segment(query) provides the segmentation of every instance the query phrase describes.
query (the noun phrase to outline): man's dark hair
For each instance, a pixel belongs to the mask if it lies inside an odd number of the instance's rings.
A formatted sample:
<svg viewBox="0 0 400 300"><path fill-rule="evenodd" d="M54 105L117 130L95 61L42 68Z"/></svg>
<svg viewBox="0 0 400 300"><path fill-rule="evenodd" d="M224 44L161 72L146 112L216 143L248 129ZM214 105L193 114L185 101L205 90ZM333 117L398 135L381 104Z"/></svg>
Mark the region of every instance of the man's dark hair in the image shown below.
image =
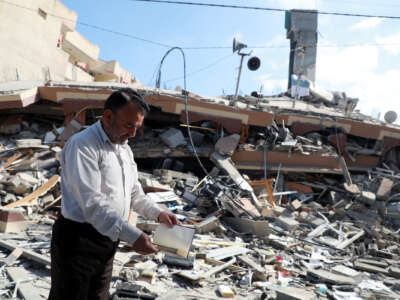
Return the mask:
<svg viewBox="0 0 400 300"><path fill-rule="evenodd" d="M110 109L113 113L117 113L120 110L126 105L130 103L135 103L139 111L146 115L150 110L149 106L142 96L130 88L123 88L119 90L112 93L108 98L105 103L104 110Z"/></svg>

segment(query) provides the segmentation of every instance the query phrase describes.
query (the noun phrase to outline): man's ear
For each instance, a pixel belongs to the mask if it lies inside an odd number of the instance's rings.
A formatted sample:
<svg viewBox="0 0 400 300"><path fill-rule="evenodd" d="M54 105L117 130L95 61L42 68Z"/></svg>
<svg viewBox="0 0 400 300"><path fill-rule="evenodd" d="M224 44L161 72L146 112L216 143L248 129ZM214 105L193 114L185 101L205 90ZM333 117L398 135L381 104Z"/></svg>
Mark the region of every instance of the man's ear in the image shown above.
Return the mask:
<svg viewBox="0 0 400 300"><path fill-rule="evenodd" d="M109 126L113 123L115 116L111 109L106 109L103 114L103 119L106 125Z"/></svg>

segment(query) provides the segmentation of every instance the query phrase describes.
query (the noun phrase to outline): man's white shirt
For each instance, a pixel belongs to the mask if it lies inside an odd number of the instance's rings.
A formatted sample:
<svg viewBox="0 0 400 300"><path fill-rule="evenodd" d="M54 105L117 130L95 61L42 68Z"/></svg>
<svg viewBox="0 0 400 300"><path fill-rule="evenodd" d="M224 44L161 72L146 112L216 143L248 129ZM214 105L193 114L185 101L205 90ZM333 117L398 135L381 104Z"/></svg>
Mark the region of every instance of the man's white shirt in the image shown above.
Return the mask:
<svg viewBox="0 0 400 300"><path fill-rule="evenodd" d="M133 154L128 144L118 145L111 142L102 127L100 120L83 131L72 136L64 147L60 157L61 169L62 215L66 218L81 223L85 222L89 223L100 233L108 237L113 241L121 240L133 244L143 232L128 222L129 213L131 206L135 212L148 218L156 220L162 210L156 204L146 196L138 180L137 166L134 160Z"/></svg>

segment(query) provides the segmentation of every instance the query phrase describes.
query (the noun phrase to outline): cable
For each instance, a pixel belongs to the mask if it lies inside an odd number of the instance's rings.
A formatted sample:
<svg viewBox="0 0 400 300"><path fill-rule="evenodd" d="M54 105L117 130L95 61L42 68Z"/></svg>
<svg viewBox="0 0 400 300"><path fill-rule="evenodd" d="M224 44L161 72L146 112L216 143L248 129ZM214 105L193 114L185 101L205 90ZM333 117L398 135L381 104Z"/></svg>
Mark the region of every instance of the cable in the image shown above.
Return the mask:
<svg viewBox="0 0 400 300"><path fill-rule="evenodd" d="M235 54L232 53L228 55L221 58L206 66L192 72L187 74L187 78L188 77L206 70L211 68L222 62L231 57ZM164 81L165 83L177 80L184 78L182 77L176 77Z"/></svg>
<svg viewBox="0 0 400 300"><path fill-rule="evenodd" d="M200 159L193 141L189 122L188 107L188 94L187 90L186 69L186 59L185 54L182 48L178 47L173 47L167 51L164 55L160 63L156 83L157 88L161 87L160 86L161 80L161 69L164 62L169 53L170 53L175 50L179 50L181 52L183 60L184 85L184 89L183 93L184 97L185 109L186 120L187 130L190 142L193 149L193 152L197 160L205 175L207 176L209 175L206 169L202 163Z"/></svg>
<svg viewBox="0 0 400 300"><path fill-rule="evenodd" d="M107 28L102 27L84 22L77 21L76 23L90 28L109 33L125 37L144 42L166 48L171 48L174 46L163 43L142 38L137 36ZM327 45L319 45L316 47L342 47L365 46L381 46L385 47L390 46L400 46L400 44L386 44L372 43L363 45L359 44ZM231 49L231 46L193 46L191 47L180 47L181 49L188 50L210 50ZM255 49L265 49L284 48L289 47L286 45L271 45L267 46L248 46L248 48ZM17 7L35 12L38 10L32 8L17 4L4 0L0 0L0 3L5 3ZM75 23L75 21L64 17L48 13L50 16L61 19L68 22ZM158 0L127 0L130 1L147 1L168 2ZM314 45L304 47L315 47ZM183 3L182 1L177 3Z"/></svg>
<svg viewBox="0 0 400 300"><path fill-rule="evenodd" d="M279 8L273 8L252 6L232 5L225 4L207 3L191 2L185 1L163 0L129 0L127 1L142 2L149 2L169 4L185 5L194 6L215 7L224 8L241 9L254 10L267 11L284 12L288 10ZM313 13L313 14L317 13L323 15L330 15L352 17L376 18L393 19L400 19L400 16L377 15L361 14L339 12L315 11L317 10L312 11L308 11L304 10L305 13Z"/></svg>
<svg viewBox="0 0 400 300"><path fill-rule="evenodd" d="M166 48L170 48L173 46L166 44L146 39L126 33L121 32L111 29L106 28L91 24L83 22L77 21L76 23L87 27L106 32L111 33L133 39L159 46ZM0 0L0 2L8 4L17 7L36 12L37 10L32 8L17 4L9 2L5 0ZM73 20L49 13L47 13L47 15L60 19L61 19L68 22L75 23L75 20Z"/></svg>

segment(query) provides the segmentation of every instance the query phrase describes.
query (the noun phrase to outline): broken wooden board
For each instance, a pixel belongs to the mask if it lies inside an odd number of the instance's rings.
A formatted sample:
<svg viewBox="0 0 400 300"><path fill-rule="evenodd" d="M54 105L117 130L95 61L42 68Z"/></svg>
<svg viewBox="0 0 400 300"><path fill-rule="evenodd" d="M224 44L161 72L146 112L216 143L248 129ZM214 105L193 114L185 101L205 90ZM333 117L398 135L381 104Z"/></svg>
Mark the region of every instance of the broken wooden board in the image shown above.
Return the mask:
<svg viewBox="0 0 400 300"><path fill-rule="evenodd" d="M235 263L236 262L236 258L232 258L231 260L226 263L217 266L211 269L202 275L201 274L201 278L207 279L208 278L224 270Z"/></svg>
<svg viewBox="0 0 400 300"><path fill-rule="evenodd" d="M18 153L14 155L13 156L8 158L7 160L2 166L3 169L7 169L11 164L17 160L22 157L23 154L22 153Z"/></svg>
<svg viewBox="0 0 400 300"><path fill-rule="evenodd" d="M37 199L41 196L45 194L57 184L60 180L60 176L58 175L53 175L48 181L36 190L27 196L15 202L9 204L4 207L7 208L13 208L22 206L26 206L33 205L37 204Z"/></svg>
<svg viewBox="0 0 400 300"><path fill-rule="evenodd" d="M51 262L50 258L35 252L31 250L23 249L22 248L23 252L21 256L22 256L28 259L36 262L45 266L50 266ZM0 247L13 251L18 247L11 243L0 239Z"/></svg>
<svg viewBox="0 0 400 300"><path fill-rule="evenodd" d="M20 248L15 248L7 257L3 259L3 262L8 266L12 265L23 253L23 250Z"/></svg>

